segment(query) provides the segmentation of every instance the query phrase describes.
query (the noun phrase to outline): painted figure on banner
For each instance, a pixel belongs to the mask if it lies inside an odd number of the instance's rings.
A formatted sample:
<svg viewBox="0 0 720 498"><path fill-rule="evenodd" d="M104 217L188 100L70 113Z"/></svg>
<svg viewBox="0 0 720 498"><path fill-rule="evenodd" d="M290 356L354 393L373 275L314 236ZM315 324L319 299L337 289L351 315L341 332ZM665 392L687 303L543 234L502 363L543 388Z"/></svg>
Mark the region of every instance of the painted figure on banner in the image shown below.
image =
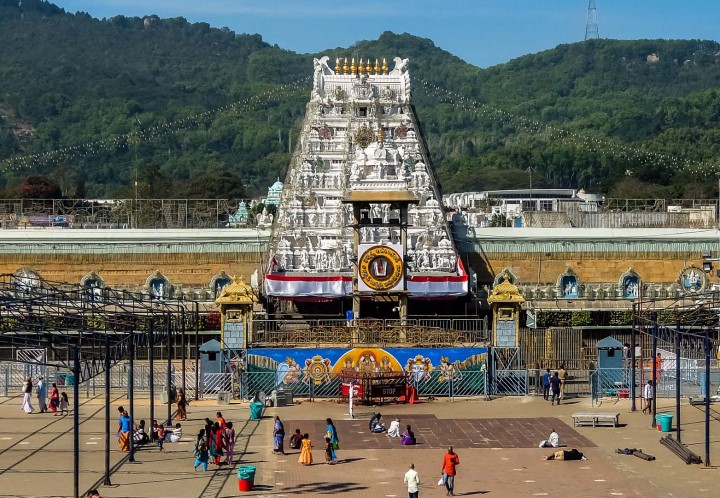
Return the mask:
<svg viewBox="0 0 720 498"><path fill-rule="evenodd" d="M409 358L405 369L408 375L409 380L417 382L430 380L431 376L430 372L433 369L432 364L430 359L422 356L423 355L418 355L414 358Z"/></svg>
<svg viewBox="0 0 720 498"><path fill-rule="evenodd" d="M444 382L452 380L459 380L462 378L462 374L458 367L457 369L455 365L461 362L450 363L448 356L442 356L439 368L441 374L437 382Z"/></svg>

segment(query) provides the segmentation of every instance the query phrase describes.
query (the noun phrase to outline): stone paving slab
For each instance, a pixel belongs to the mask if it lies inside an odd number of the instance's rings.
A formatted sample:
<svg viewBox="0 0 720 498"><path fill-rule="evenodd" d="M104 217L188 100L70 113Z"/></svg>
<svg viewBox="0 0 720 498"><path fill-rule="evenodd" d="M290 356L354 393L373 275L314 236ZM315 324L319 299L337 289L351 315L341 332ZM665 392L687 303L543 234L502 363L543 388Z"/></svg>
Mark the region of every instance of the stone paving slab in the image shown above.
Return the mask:
<svg viewBox="0 0 720 498"><path fill-rule="evenodd" d="M400 418L402 431L408 423L415 433L419 448L445 449L449 446L456 448L536 448L539 442L547 437L553 429L557 431L563 443L569 447L581 448L595 446L590 440L557 418L548 417L528 418L456 419L439 419L433 415L420 416L387 414L382 416L387 426L396 417ZM367 420L335 420L335 424L341 441L342 448L350 450L363 449L397 449L400 444L400 438L390 438L385 433L377 434L370 432ZM283 422L288 436L298 429L303 433L308 433L319 447L323 441L326 425L324 420L307 421L291 420Z"/></svg>

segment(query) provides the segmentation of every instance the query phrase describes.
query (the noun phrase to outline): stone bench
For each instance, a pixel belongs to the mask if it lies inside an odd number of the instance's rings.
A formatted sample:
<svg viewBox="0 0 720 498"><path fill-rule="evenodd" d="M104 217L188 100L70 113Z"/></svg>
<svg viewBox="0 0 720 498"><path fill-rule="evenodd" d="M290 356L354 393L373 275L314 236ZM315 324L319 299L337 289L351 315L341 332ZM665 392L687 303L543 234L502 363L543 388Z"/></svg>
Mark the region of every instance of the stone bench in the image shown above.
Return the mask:
<svg viewBox="0 0 720 498"><path fill-rule="evenodd" d="M576 413L572 414L574 425L576 427L583 425L591 425L594 427L600 425L607 425L612 424L613 427L617 427L619 420L619 413L604 413L600 412L594 413L585 412L583 413Z"/></svg>

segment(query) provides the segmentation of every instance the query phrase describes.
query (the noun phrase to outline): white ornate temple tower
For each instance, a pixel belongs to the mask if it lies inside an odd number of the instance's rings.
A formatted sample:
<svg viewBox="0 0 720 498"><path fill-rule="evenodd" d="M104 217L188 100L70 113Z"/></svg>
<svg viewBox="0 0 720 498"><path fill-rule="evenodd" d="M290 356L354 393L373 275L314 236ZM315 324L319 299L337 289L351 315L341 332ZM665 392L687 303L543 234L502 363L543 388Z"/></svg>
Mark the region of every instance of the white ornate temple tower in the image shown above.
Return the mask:
<svg viewBox="0 0 720 498"><path fill-rule="evenodd" d="M395 58L392 71L384 61L336 59L334 70L328 66L328 56L314 61L313 89L297 149L288 172L270 243L270 259L264 285L266 295L287 299L322 300L358 297L358 288L365 293L395 291L411 299L430 299L464 296L467 292L468 278L458 257L444 214L441 201L410 101L411 88L407 59ZM396 282L398 268L388 268L392 261L379 259L359 273L359 264L370 257L365 253L379 247L385 247L399 253L402 278ZM399 205L382 201L390 191L412 201L404 204L402 221ZM354 197L366 200L361 209L347 200ZM382 279L391 274L395 284L388 290ZM375 249L372 254L385 252Z"/></svg>

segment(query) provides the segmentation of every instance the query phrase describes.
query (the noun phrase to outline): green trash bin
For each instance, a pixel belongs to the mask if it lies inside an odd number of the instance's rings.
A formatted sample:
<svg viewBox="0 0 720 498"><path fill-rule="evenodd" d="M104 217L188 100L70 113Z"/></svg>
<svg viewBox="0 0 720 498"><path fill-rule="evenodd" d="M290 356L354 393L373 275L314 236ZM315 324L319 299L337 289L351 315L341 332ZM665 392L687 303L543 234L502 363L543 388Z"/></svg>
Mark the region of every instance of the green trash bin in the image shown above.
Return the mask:
<svg viewBox="0 0 720 498"><path fill-rule="evenodd" d="M669 414L656 414L656 422L659 430L663 432L671 432L672 426L673 415Z"/></svg>
<svg viewBox="0 0 720 498"><path fill-rule="evenodd" d="M254 478L256 470L256 466L242 466L238 468L238 478L244 480L253 481L254 483Z"/></svg>
<svg viewBox="0 0 720 498"><path fill-rule="evenodd" d="M261 420L264 407L263 402L254 402L250 404L250 420Z"/></svg>

